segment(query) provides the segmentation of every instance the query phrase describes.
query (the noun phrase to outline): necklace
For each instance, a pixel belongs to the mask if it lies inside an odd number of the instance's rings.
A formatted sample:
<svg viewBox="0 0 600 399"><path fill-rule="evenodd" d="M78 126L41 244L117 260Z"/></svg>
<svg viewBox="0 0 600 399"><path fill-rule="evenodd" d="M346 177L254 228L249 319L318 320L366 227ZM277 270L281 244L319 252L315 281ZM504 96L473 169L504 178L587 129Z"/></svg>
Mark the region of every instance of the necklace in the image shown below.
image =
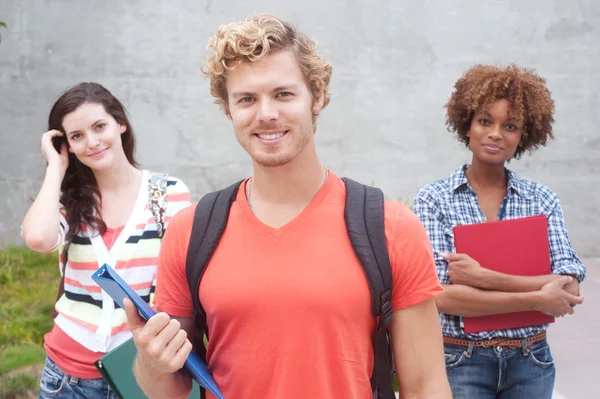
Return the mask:
<svg viewBox="0 0 600 399"><path fill-rule="evenodd" d="M252 178L250 178L248 182L247 198L248 204L251 210L253 211L253 208L250 197L251 199L252 182ZM324 185L328 178L328 170L329 169L325 168L326 172L325 178L323 184Z"/></svg>

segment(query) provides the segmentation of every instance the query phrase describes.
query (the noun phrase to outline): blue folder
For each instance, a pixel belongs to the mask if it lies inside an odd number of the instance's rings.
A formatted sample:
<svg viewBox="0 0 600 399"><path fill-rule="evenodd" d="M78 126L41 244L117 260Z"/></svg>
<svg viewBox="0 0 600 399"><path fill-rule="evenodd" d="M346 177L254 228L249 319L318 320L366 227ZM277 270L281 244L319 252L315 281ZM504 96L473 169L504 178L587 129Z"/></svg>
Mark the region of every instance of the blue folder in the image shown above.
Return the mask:
<svg viewBox="0 0 600 399"><path fill-rule="evenodd" d="M109 294L112 299L121 307L124 308L123 299L127 296L137 308L140 315L144 320L148 320L157 313L109 266L105 264L92 275L92 279L105 291ZM219 399L224 399L206 364L201 360L195 352L191 352L185 362L184 367L198 384L212 393Z"/></svg>

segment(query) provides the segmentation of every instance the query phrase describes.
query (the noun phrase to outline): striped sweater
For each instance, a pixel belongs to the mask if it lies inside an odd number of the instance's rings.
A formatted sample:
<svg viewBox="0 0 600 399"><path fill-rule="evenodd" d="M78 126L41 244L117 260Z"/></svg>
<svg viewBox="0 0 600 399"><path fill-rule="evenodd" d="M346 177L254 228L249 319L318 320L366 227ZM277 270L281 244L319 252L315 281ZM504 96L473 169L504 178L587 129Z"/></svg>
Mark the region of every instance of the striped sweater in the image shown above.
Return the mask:
<svg viewBox="0 0 600 399"><path fill-rule="evenodd" d="M110 250L107 249L100 235L86 226L82 226L82 231L74 237L68 251L68 261L64 271L64 293L55 306L58 315L54 321L65 333L88 349L97 352L108 352L127 340L131 335L127 328L125 312L91 279L92 274L105 263L109 264L141 297L151 304L156 282L157 261L161 243L157 230L157 226L148 202L148 178L152 172L144 171L137 199L132 214ZM166 192L166 213L164 219L165 228L176 213L190 204L190 196L187 186L181 181L169 175ZM57 246L59 250L59 266L61 265L64 246L64 238L68 231L64 210L61 206L61 226Z"/></svg>

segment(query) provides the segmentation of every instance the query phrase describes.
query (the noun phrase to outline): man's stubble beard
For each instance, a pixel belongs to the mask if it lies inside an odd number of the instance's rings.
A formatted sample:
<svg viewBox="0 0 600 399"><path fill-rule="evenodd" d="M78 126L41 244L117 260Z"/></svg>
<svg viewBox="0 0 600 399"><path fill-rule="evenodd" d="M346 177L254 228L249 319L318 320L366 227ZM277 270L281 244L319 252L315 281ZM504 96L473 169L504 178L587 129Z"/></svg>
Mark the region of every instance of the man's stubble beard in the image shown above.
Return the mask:
<svg viewBox="0 0 600 399"><path fill-rule="evenodd" d="M312 125L308 126L309 127L302 125L302 132L300 135L300 141L295 142L292 149L290 150L279 151L271 156L255 156L249 151L250 143L246 146L242 145L249 154L255 163L264 167L277 167L285 165L293 161L298 155L302 153L310 142L311 136L314 133ZM286 136L289 135L295 136L296 134L295 130L291 126ZM293 139L296 137L287 137L285 139Z"/></svg>

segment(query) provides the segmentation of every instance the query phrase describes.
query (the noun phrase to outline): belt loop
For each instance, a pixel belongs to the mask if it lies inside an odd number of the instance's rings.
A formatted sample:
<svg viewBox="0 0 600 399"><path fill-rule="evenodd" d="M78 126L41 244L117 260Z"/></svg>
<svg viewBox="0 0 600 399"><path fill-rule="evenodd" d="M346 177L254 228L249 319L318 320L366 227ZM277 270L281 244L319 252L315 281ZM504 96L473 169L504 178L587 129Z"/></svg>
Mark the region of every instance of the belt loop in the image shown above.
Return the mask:
<svg viewBox="0 0 600 399"><path fill-rule="evenodd" d="M523 338L522 340L521 338L523 354L524 356L528 356L529 352L527 341L527 338Z"/></svg>
<svg viewBox="0 0 600 399"><path fill-rule="evenodd" d="M471 358L474 348L474 342L473 340L469 340L469 343L467 351L465 351L465 356L466 354L467 358Z"/></svg>

